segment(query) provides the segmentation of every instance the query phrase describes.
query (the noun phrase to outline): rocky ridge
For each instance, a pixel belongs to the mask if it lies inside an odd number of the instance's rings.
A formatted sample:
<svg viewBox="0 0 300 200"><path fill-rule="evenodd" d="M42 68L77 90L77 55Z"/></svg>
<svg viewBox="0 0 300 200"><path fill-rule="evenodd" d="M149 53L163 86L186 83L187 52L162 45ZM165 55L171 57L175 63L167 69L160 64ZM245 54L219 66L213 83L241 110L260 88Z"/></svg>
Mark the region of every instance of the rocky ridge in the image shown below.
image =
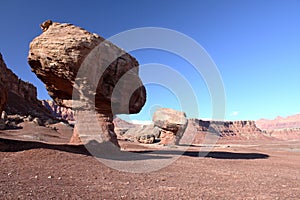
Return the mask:
<svg viewBox="0 0 300 200"><path fill-rule="evenodd" d="M300 128L300 114L295 114L297 115L293 115L283 118L285 117L278 117L274 119L261 119L256 121L257 126L262 129L265 130L283 129L287 129Z"/></svg>
<svg viewBox="0 0 300 200"><path fill-rule="evenodd" d="M188 127L188 131L186 137L188 137L188 135L193 133L195 137L193 143L202 143L207 133L209 133L218 137L222 140L261 140L270 138L268 134L260 129L256 126L255 121L219 121L209 120L193 119L189 119Z"/></svg>

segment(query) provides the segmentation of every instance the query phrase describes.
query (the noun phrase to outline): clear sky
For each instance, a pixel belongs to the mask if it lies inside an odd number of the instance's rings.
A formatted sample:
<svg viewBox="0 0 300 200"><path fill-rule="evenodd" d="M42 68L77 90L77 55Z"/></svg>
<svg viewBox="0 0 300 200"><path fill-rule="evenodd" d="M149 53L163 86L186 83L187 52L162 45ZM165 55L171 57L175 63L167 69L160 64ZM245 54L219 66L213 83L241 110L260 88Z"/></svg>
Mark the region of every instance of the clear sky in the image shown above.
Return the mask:
<svg viewBox="0 0 300 200"><path fill-rule="evenodd" d="M223 80L226 94L226 119L231 120L246 119L273 118L279 115L284 116L300 113L300 9L300 0L205 0L176 1L172 0L156 0L148 1L134 0L62 1L21 1L11 0L9 1L0 1L0 22L1 26L0 39L0 50L8 66L22 79L32 82L38 89L38 96L41 100L49 98L43 84L31 71L27 61L29 42L41 32L39 24L48 19L59 22L68 22L82 27L107 38L125 30L142 27L161 27L176 30L196 40L208 53L217 65ZM199 103L200 116L191 116L187 113L189 117L211 118L211 99L205 83L201 77L194 76L194 72L189 64L179 57L166 52L148 49L132 52L141 65L149 63L159 63L170 66L186 77L196 92ZM155 85L147 85L148 101L141 114L134 119L149 120L155 107L166 107L179 108L178 101L174 95L165 88Z"/></svg>

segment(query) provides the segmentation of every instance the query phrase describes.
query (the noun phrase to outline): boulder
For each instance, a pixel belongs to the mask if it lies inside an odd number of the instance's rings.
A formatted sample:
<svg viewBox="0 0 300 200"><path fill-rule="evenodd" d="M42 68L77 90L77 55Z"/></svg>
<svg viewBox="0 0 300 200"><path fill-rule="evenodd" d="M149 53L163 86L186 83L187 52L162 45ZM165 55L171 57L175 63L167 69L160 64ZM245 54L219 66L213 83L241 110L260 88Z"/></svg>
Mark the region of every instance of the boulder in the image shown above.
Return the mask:
<svg viewBox="0 0 300 200"><path fill-rule="evenodd" d="M138 62L131 56L113 44L105 40L97 34L93 34L79 27L70 24L48 21L42 24L43 33L34 39L30 44L30 49L28 57L28 62L32 70L45 84L49 94L53 99L57 105L74 109L76 124L72 141L79 141L77 137L82 133L94 135L101 132L102 142L110 141L118 146L116 135L114 132L112 120L114 114L123 114L138 113L143 106L146 100L146 91L138 75ZM90 119L95 117L94 111L96 111L98 120L102 131L94 127L94 119ZM90 121L83 118L89 116Z"/></svg>
<svg viewBox="0 0 300 200"><path fill-rule="evenodd" d="M1 119L3 119L5 121L9 120L8 119L8 118L7 114L4 110L1 115Z"/></svg>
<svg viewBox="0 0 300 200"><path fill-rule="evenodd" d="M148 135L143 135L138 137L137 140L138 142L146 144L150 144L154 143L155 139L155 135L151 134L146 134Z"/></svg>
<svg viewBox="0 0 300 200"><path fill-rule="evenodd" d="M42 121L38 118L34 118L32 122L37 125L40 126L42 126L43 125Z"/></svg>
<svg viewBox="0 0 300 200"><path fill-rule="evenodd" d="M158 127L161 129L160 134L161 144L166 145L172 145L179 144L179 141L183 135L185 131L188 122L185 113L168 108L160 108L155 111L153 117L154 126Z"/></svg>

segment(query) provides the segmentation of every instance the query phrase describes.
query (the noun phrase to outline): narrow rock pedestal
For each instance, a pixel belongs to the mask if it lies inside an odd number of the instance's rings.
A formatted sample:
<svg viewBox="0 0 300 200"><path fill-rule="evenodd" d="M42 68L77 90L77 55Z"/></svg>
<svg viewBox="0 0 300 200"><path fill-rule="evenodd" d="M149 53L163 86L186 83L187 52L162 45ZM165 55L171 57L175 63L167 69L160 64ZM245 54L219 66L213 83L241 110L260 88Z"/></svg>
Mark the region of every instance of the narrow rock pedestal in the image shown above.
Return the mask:
<svg viewBox="0 0 300 200"><path fill-rule="evenodd" d="M118 141L117 140L117 136L114 131L114 126L113 121L112 123L113 118L112 114L100 114L93 111L85 110L81 110L83 111L76 111L75 114L75 118L76 122L73 135L70 141L70 143L75 144L85 144L90 141L96 141L99 143L103 143L110 142L116 146L119 147Z"/></svg>

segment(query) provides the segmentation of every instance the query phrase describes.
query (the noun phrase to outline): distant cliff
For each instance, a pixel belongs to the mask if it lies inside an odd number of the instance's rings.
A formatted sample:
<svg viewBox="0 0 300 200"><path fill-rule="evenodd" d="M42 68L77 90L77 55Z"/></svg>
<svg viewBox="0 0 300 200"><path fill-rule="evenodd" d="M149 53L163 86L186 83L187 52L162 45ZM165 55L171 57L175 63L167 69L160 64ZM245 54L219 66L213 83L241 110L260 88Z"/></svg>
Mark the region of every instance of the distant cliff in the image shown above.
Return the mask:
<svg viewBox="0 0 300 200"><path fill-rule="evenodd" d="M51 113L47 110L37 98L37 91L36 87L32 84L19 79L17 75L12 72L9 68L8 70L0 53L0 64L2 65L1 70L5 77L4 77L7 90L7 100L4 109L9 115L19 115L26 116L30 115L33 117L38 117L45 120L52 117Z"/></svg>
<svg viewBox="0 0 300 200"><path fill-rule="evenodd" d="M57 105L53 100L42 100L42 104L51 112L54 117L59 118L70 121L74 121L74 111L73 111L69 108L62 107Z"/></svg>
<svg viewBox="0 0 300 200"><path fill-rule="evenodd" d="M262 129L265 130L283 129L300 128L300 114L296 114L296 115L289 116L285 118L280 116L276 118L271 120L267 119L261 119L256 121L257 126Z"/></svg>
<svg viewBox="0 0 300 200"><path fill-rule="evenodd" d="M190 140L191 135L195 133L193 143L202 143L205 137L208 132L220 137L219 139L224 140L255 140L270 139L269 135L264 131L263 131L257 127L254 121L210 121L198 119L189 119L187 129L185 133L186 137Z"/></svg>

